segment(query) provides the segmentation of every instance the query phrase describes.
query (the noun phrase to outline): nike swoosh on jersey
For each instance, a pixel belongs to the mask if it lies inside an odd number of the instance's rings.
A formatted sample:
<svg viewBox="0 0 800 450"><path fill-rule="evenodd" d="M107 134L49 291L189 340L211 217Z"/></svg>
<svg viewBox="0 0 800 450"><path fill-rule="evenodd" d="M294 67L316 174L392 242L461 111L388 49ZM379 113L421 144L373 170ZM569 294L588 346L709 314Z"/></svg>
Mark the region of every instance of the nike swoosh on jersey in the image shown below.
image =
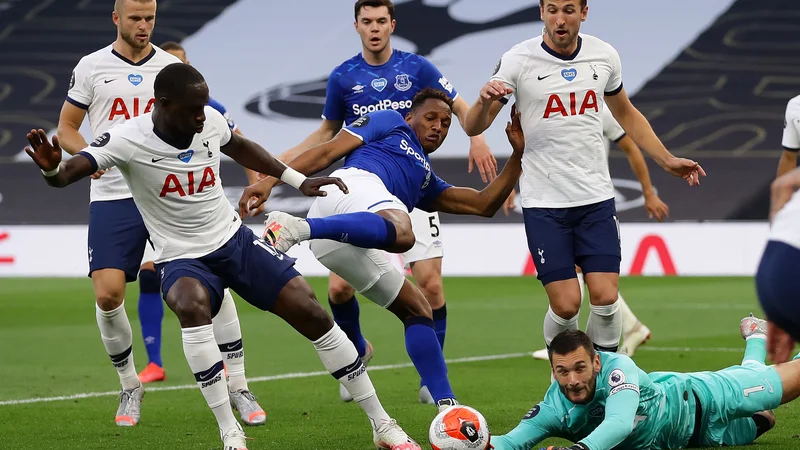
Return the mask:
<svg viewBox="0 0 800 450"><path fill-rule="evenodd" d="M545 79L552 75L551 73L550 75L544 76L545 77L537 76L538 81L539 80L540 81Z"/></svg>
<svg viewBox="0 0 800 450"><path fill-rule="evenodd" d="M104 80L104 83L107 84L111 82L115 81L115 79L110 79L112 80Z"/></svg>
<svg viewBox="0 0 800 450"><path fill-rule="evenodd" d="M153 157L151 161L154 163L158 162L166 158L167 157L161 157L159 158Z"/></svg>

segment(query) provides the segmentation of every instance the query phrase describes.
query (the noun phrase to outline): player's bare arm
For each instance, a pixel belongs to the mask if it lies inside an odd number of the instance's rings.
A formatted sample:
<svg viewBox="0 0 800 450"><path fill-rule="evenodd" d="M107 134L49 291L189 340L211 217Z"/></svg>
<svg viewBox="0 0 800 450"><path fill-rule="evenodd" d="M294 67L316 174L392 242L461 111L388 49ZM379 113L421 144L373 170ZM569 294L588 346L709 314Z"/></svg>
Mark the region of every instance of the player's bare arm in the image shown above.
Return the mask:
<svg viewBox="0 0 800 450"><path fill-rule="evenodd" d="M697 162L683 158L678 158L671 154L659 139L646 119L631 103L623 87L620 92L612 96L606 96L605 100L613 115L628 135L662 167L670 174L683 178L692 186L699 185L699 176L706 176L705 172Z"/></svg>
<svg viewBox="0 0 800 450"><path fill-rule="evenodd" d="M44 130L32 130L26 135L31 146L24 149L42 171L46 181L52 187L64 187L93 174L92 165L88 158L79 155L62 164L62 150L57 136L52 137L52 143L48 141L47 136Z"/></svg>
<svg viewBox="0 0 800 450"><path fill-rule="evenodd" d="M432 208L437 211L455 214L477 215L491 218L503 205L513 190L522 172L521 162L525 141L520 122L520 113L512 106L512 120L506 125L506 134L514 151L499 176L483 189L479 191L471 188L459 187L451 187L443 191L431 204Z"/></svg>
<svg viewBox="0 0 800 450"><path fill-rule="evenodd" d="M483 136L479 135L470 137L470 146L468 160L468 173L472 173L474 167L477 167L484 184L495 179L497 175L497 163L496 159L492 154ZM463 129L466 129L466 121L469 110L469 104L460 96L454 100L453 108L453 112L457 117Z"/></svg>
<svg viewBox="0 0 800 450"><path fill-rule="evenodd" d="M637 179L640 183L645 201L645 208L649 217L661 221L669 215L669 208L659 197L655 192L650 177L646 162L643 155L638 147L629 136L626 135L616 143L625 153L632 169Z"/></svg>
<svg viewBox="0 0 800 450"><path fill-rule="evenodd" d="M256 143L236 133L232 133L230 141L225 145L220 150L242 166L283 180L297 188L306 196L323 196L327 194L319 189L323 186L333 184L337 185L343 192L347 192L347 188L340 179L327 177L313 178L305 178L291 170L283 163L274 157L262 147Z"/></svg>
<svg viewBox="0 0 800 450"><path fill-rule="evenodd" d="M484 132L493 122L504 105L500 100L513 93L512 89L505 86L502 82L494 80L489 82L482 88L478 99L470 108L463 126L466 133L470 136L476 136Z"/></svg>
<svg viewBox="0 0 800 450"><path fill-rule="evenodd" d="M363 141L347 133L339 133L331 140L310 149L291 161L288 167L302 174L313 174L323 170L361 145ZM281 180L281 173L276 174L260 171L271 176L246 188L243 193L239 203L241 216L252 215L252 211L260 207L268 198L272 188L286 180ZM319 178L319 180L333 180L347 194L347 188L339 178ZM318 196L326 193L318 191L319 186L335 183L331 181L317 185ZM277 165L285 167L287 166L270 155Z"/></svg>
<svg viewBox="0 0 800 450"><path fill-rule="evenodd" d="M57 133L62 149L71 155L75 155L88 146L79 130L86 115L86 110L80 108L66 101L65 101L62 107L57 128ZM99 169L96 173L92 174L92 178L97 179L106 172Z"/></svg>
<svg viewBox="0 0 800 450"><path fill-rule="evenodd" d="M797 150L784 150L781 156L778 167L777 174L777 178L797 168L798 152Z"/></svg>

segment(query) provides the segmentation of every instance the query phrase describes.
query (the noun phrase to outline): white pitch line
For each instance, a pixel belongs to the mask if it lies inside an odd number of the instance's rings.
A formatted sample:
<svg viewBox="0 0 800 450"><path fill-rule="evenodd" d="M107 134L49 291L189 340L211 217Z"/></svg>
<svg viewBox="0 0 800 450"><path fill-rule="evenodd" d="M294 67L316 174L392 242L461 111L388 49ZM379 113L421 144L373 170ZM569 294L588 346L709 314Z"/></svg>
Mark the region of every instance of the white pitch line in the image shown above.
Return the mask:
<svg viewBox="0 0 800 450"><path fill-rule="evenodd" d="M69 395L50 397L38 397L34 398L0 401L0 406L8 406L83 399L99 397L111 397L119 395L119 390L115 391L81 393ZM248 378L249 383L325 376L329 376L328 371L316 371L314 372L299 372ZM639 350L671 352L743 352L744 348L702 348L641 346ZM529 356L531 352L515 353L459 358L446 360L446 364L453 364L519 358ZM146 392L171 391L197 389L197 383L171 386L151 387L146 388ZM368 366L368 371L382 371L414 367L412 363L403 363L399 364Z"/></svg>

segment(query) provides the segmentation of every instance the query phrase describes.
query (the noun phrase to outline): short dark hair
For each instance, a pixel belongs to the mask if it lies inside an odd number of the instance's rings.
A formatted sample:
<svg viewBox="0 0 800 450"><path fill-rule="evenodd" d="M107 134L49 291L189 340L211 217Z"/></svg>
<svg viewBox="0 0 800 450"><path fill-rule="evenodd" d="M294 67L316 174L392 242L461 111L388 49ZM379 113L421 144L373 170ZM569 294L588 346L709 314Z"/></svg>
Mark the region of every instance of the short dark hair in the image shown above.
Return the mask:
<svg viewBox="0 0 800 450"><path fill-rule="evenodd" d="M581 8L585 8L587 5L587 1L589 0L581 0L580 5L581 3ZM544 0L540 0L540 8L543 8L544 6Z"/></svg>
<svg viewBox="0 0 800 450"><path fill-rule="evenodd" d="M173 63L163 68L157 75L154 82L154 93L156 98L169 97L181 97L189 88L205 83L205 79L199 71L190 65L182 63Z"/></svg>
<svg viewBox="0 0 800 450"><path fill-rule="evenodd" d="M595 353L593 342L586 333L576 329L577 330L566 330L560 333L552 340L548 349L549 357L552 364L552 358L553 354L564 355L571 353L582 347L586 350L592 360L594 359Z"/></svg>
<svg viewBox="0 0 800 450"><path fill-rule="evenodd" d="M444 91L435 88L427 87L418 92L413 98L409 112L413 112L426 102L427 99L435 99L440 100L446 103L452 111L454 102Z"/></svg>
<svg viewBox="0 0 800 450"><path fill-rule="evenodd" d="M357 0L354 7L354 15L356 22L360 14L362 8L367 7L380 7L384 6L388 9L390 20L394 20L395 6L391 0Z"/></svg>
<svg viewBox="0 0 800 450"><path fill-rule="evenodd" d="M184 47L179 43L174 41L168 41L158 46L163 50L166 51L185 51Z"/></svg>

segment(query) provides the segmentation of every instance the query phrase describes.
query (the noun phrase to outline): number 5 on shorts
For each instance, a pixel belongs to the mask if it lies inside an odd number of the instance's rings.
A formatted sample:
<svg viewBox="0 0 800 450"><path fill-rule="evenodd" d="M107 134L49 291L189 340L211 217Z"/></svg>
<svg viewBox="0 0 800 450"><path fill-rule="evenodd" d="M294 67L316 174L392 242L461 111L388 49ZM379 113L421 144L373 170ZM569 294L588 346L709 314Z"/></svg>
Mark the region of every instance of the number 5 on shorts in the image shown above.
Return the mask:
<svg viewBox="0 0 800 450"><path fill-rule="evenodd" d="M438 224L435 223L437 217L433 216L429 216L429 222L431 230L431 236L434 237L438 237L440 233L440 228L439 230Z"/></svg>

